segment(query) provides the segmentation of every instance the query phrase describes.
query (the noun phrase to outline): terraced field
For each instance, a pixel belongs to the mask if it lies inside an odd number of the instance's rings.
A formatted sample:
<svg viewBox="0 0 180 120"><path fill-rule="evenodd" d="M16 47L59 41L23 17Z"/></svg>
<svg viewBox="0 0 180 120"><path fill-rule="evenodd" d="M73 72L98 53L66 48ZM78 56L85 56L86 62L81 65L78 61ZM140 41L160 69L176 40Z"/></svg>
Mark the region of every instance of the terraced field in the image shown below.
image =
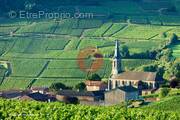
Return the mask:
<svg viewBox="0 0 180 120"><path fill-rule="evenodd" d="M46 22L34 22L29 25L22 27L16 32L18 33L54 33L55 29L57 25L57 23L55 22L48 21Z"/></svg>
<svg viewBox="0 0 180 120"><path fill-rule="evenodd" d="M166 0L161 2L149 1L150 3L146 1L139 3L127 0L128 1L110 1L100 2L98 6L90 5L85 6L81 5L76 7L72 6L60 6L64 10L68 10L71 12L77 11L94 13L94 18L86 19L57 19L49 20L41 19L37 20L5 19L0 18L0 60L10 61L12 68L12 74L4 80L4 82L0 85L0 89L6 89L10 88L15 89L19 88L24 89L30 86L48 86L54 82L62 82L70 86L73 86L78 83L85 80L85 77L91 73L82 71L77 64L77 57L80 51L88 47L95 47L104 57L104 62L102 67L96 72L105 80L109 78L111 71L111 58L114 48L114 40L119 40L121 44L120 48L124 45L128 47L130 55L142 53L156 49L166 44L167 41L173 33L180 36L180 17L176 14L163 14L162 8L171 7L173 2ZM146 59L123 59L122 62L124 70L134 70L143 65L153 64L154 60ZM178 60L180 57L180 44L176 44L171 46L174 55ZM177 12L180 12L180 2L176 1ZM87 61L90 68L92 60ZM1 71L3 76L4 71ZM165 33L165 36L161 35Z"/></svg>

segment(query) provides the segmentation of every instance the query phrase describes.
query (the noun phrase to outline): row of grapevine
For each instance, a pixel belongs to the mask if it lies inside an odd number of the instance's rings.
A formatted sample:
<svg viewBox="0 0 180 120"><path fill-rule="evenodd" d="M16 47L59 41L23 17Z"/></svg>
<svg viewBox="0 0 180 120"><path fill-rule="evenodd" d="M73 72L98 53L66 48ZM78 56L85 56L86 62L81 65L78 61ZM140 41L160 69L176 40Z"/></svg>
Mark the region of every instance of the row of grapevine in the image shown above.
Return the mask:
<svg viewBox="0 0 180 120"><path fill-rule="evenodd" d="M176 112L170 112L161 110L157 110L137 109L138 108L133 109L129 109L127 110L123 107L118 106L106 107L91 106L77 105L67 105L60 103L54 102L56 103L44 103L23 101L7 100L1 99L0 102L0 118L3 119L27 119L31 120L40 119L44 119L65 120L94 120L128 120L158 120L178 120L180 119L180 115Z"/></svg>

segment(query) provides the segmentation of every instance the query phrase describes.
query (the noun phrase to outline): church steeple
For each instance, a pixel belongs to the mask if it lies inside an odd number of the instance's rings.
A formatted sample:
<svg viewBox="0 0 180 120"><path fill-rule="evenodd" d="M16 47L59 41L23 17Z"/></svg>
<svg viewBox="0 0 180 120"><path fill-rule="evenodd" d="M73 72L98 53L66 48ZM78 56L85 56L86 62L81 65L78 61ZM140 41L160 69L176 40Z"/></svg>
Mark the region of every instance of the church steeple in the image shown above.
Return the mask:
<svg viewBox="0 0 180 120"><path fill-rule="evenodd" d="M119 59L120 59L120 54L119 47L119 43L117 39L115 42L115 47L114 58Z"/></svg>
<svg viewBox="0 0 180 120"><path fill-rule="evenodd" d="M119 47L119 42L117 39L115 42L115 47L114 56L112 60L112 75L116 75L120 73L121 69L121 59Z"/></svg>

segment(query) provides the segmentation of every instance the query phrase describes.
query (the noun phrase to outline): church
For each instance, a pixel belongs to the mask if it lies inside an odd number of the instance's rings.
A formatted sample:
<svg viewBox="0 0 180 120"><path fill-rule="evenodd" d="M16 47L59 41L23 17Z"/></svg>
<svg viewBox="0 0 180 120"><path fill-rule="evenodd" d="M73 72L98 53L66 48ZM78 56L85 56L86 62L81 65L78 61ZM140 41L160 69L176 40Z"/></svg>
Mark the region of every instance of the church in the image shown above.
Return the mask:
<svg viewBox="0 0 180 120"><path fill-rule="evenodd" d="M120 53L119 44L118 40L116 40L115 45L114 57L112 59L112 71L111 76L108 82L108 90L113 89L124 86L128 86L130 85L137 88L139 87L139 83L143 83L146 84L148 90L149 89L154 89L158 88L162 81L158 80L157 77L156 72L142 72L128 71L126 72L122 70L121 56Z"/></svg>

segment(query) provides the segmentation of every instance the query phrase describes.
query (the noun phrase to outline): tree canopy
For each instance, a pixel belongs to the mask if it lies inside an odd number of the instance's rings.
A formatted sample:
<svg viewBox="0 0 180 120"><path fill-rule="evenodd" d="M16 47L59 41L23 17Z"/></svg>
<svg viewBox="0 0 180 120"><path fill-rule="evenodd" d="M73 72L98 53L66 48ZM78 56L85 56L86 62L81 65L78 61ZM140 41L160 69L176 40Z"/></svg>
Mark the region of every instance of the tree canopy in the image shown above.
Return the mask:
<svg viewBox="0 0 180 120"><path fill-rule="evenodd" d="M88 80L97 81L101 81L101 77L97 74L95 74L97 73L93 74L87 77L86 79Z"/></svg>
<svg viewBox="0 0 180 120"><path fill-rule="evenodd" d="M58 91L62 89L63 91L63 89L67 89L69 87L65 87L67 86L62 83L58 82L59 83L52 83L50 87L48 88L53 91Z"/></svg>

